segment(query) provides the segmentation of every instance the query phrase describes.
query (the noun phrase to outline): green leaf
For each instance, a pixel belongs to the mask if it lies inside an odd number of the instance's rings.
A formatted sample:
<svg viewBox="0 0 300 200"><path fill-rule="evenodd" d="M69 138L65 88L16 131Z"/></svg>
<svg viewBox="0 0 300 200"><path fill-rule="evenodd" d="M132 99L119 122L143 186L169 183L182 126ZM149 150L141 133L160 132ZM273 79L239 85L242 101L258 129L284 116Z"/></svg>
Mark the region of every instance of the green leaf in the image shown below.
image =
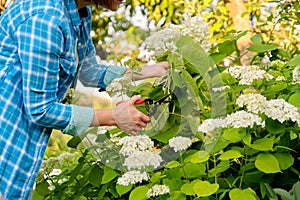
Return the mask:
<svg viewBox="0 0 300 200"><path fill-rule="evenodd" d="M286 65L289 66L296 66L300 65L300 55L299 55L295 57L289 61Z"/></svg>
<svg viewBox="0 0 300 200"><path fill-rule="evenodd" d="M223 149L227 147L230 143L226 140L224 140L224 139L220 137L220 138L217 139L219 140L216 140L210 143L204 145L206 151L212 153L218 152Z"/></svg>
<svg viewBox="0 0 300 200"><path fill-rule="evenodd" d="M148 191L148 188L145 186L141 186L137 187L130 193L129 200L145 200L147 198L146 195Z"/></svg>
<svg viewBox="0 0 300 200"><path fill-rule="evenodd" d="M236 35L231 35L227 37L230 38L232 40L237 40L246 35L248 31L242 31L244 32L240 32Z"/></svg>
<svg viewBox="0 0 300 200"><path fill-rule="evenodd" d="M294 194L294 198L296 199L300 199L300 181L299 181L293 185L293 190L292 190Z"/></svg>
<svg viewBox="0 0 300 200"><path fill-rule="evenodd" d="M182 70L181 72L184 79L186 83L194 93L194 94L191 95L194 96L194 95L199 96L199 89L195 81L191 75L185 70ZM183 82L180 83L183 84Z"/></svg>
<svg viewBox="0 0 300 200"><path fill-rule="evenodd" d="M265 183L264 184L266 188L267 196L270 198L268 199L274 200L278 200L278 199L275 192L271 186L269 184Z"/></svg>
<svg viewBox="0 0 300 200"><path fill-rule="evenodd" d="M273 150L274 139L268 138L260 138L262 139L257 139L253 144L247 145L250 147L256 150L262 151L266 151Z"/></svg>
<svg viewBox="0 0 300 200"><path fill-rule="evenodd" d="M229 169L230 167L230 162L227 160L222 160L217 166L213 168L208 171L208 176L210 177L214 177L219 174Z"/></svg>
<svg viewBox="0 0 300 200"><path fill-rule="evenodd" d="M187 163L184 166L183 170L184 170L186 178L195 178L206 175L206 166L203 164Z"/></svg>
<svg viewBox="0 0 300 200"><path fill-rule="evenodd" d="M277 160L272 154L268 153L260 153L257 157L255 163L256 168L263 172L268 174L269 173L276 173L281 172L278 161Z"/></svg>
<svg viewBox="0 0 300 200"><path fill-rule="evenodd" d="M279 46L276 44L264 44L256 43L254 44L248 48L246 49L253 52L261 53L266 52L267 52L277 49Z"/></svg>
<svg viewBox="0 0 300 200"><path fill-rule="evenodd" d="M270 118L267 118L265 121L265 126L267 131L271 134L276 134L283 133L286 129L286 127L281 123L277 120L274 120Z"/></svg>
<svg viewBox="0 0 300 200"><path fill-rule="evenodd" d="M254 35L250 38L253 43L262 43L263 41L263 40L260 34L256 34Z"/></svg>
<svg viewBox="0 0 300 200"><path fill-rule="evenodd" d="M117 184L116 186L116 190L119 195L122 196L124 194L125 194L131 190L133 186L132 185L132 184L127 185L129 186L125 186Z"/></svg>
<svg viewBox="0 0 300 200"><path fill-rule="evenodd" d="M180 191L171 191L170 194L170 198L169 196L168 200L186 200L186 195L184 194Z"/></svg>
<svg viewBox="0 0 300 200"><path fill-rule="evenodd" d="M238 188L236 188L232 189L229 193L229 196L231 200L257 200L256 197L255 192L250 189L250 188L242 190Z"/></svg>
<svg viewBox="0 0 300 200"><path fill-rule="evenodd" d="M287 153L275 153L274 155L278 161L279 163L280 168L281 170L285 170L292 166L294 163L294 158L291 154Z"/></svg>
<svg viewBox="0 0 300 200"><path fill-rule="evenodd" d="M155 132L154 134L148 135L153 139L155 139L159 141L164 143L168 143L169 140L174 137L178 134L179 126L173 125L170 129L166 130L162 130L158 132ZM152 123L151 121L150 123Z"/></svg>
<svg viewBox="0 0 300 200"><path fill-rule="evenodd" d="M170 169L175 168L181 165L180 164L178 161L172 161L168 163L168 165L167 163L165 167Z"/></svg>
<svg viewBox="0 0 300 200"><path fill-rule="evenodd" d="M218 51L223 54L227 54L225 55L227 56L231 54L235 51L235 46L233 41L228 40L224 42L219 44L218 47Z"/></svg>
<svg viewBox="0 0 300 200"><path fill-rule="evenodd" d="M202 163L208 161L209 157L209 153L205 151L201 150L187 157L184 161L185 162L200 163Z"/></svg>
<svg viewBox="0 0 300 200"><path fill-rule="evenodd" d="M238 158L243 157L239 151L235 150L230 150L226 151L220 155L218 159L223 160L237 159Z"/></svg>
<svg viewBox="0 0 300 200"><path fill-rule="evenodd" d="M36 191L39 195L44 196L48 194L49 194L50 191L48 187L49 187L49 185L47 181L45 180L42 182L37 184L36 187L35 191Z"/></svg>
<svg viewBox="0 0 300 200"><path fill-rule="evenodd" d="M233 128L227 128L229 129L225 129L223 132L223 137L224 139L229 141L233 143L235 143L241 141L241 140L243 136L243 134L239 132L241 132L241 129Z"/></svg>
<svg viewBox="0 0 300 200"><path fill-rule="evenodd" d="M184 80L181 75L179 70L175 69L171 69L171 73L172 77L170 78L172 78L172 82L176 87L183 88L184 86L183 81L184 83Z"/></svg>
<svg viewBox="0 0 300 200"><path fill-rule="evenodd" d="M71 173L69 180L71 182L75 179L80 172L83 167L85 163L84 162L80 162L74 169Z"/></svg>
<svg viewBox="0 0 300 200"><path fill-rule="evenodd" d="M290 193L283 189L279 188L274 188L276 189L273 189L276 194L279 195L282 199L289 200L293 200L296 198L293 198L293 197Z"/></svg>
<svg viewBox="0 0 300 200"><path fill-rule="evenodd" d="M89 182L96 187L100 186L103 174L103 172L101 168L97 165L95 165L90 172L89 177Z"/></svg>
<svg viewBox="0 0 300 200"><path fill-rule="evenodd" d="M168 186L170 189L170 191L176 191L180 190L180 189L185 182L179 178L172 178L170 179L163 179L163 184Z"/></svg>
<svg viewBox="0 0 300 200"><path fill-rule="evenodd" d="M119 175L118 173L111 168L107 167L105 167L104 170L104 175L103 175L101 184L105 184L110 182L112 180Z"/></svg>
<svg viewBox="0 0 300 200"><path fill-rule="evenodd" d="M200 181L196 182L193 186L193 189L199 198L200 197L204 197L209 196L215 193L216 193L219 188L219 184L216 183L212 184L207 181Z"/></svg>
<svg viewBox="0 0 300 200"><path fill-rule="evenodd" d="M296 93L292 94L289 98L288 102L293 105L299 108L300 108L300 93L298 90Z"/></svg>
<svg viewBox="0 0 300 200"><path fill-rule="evenodd" d="M77 147L80 143L81 142L81 138L79 136L75 136L73 137L68 141L67 146L73 148L77 148Z"/></svg>
<svg viewBox="0 0 300 200"><path fill-rule="evenodd" d="M184 62L180 54L174 53L170 53L168 59L168 61L172 67L176 69L177 68L182 68L184 66Z"/></svg>
<svg viewBox="0 0 300 200"><path fill-rule="evenodd" d="M279 82L277 83L270 88L269 88L263 92L262 91L262 95L266 96L268 95L272 95L276 94L281 91L287 88L288 87L287 83L281 82Z"/></svg>
<svg viewBox="0 0 300 200"><path fill-rule="evenodd" d="M227 54L223 53L212 53L214 54L210 54L210 58L211 57L215 64L219 64L225 57L226 59Z"/></svg>
<svg viewBox="0 0 300 200"><path fill-rule="evenodd" d="M180 190L181 190L181 192L187 195L190 195L191 196L196 194L194 190L193 189L193 185L195 184L191 183L187 183L183 185Z"/></svg>
<svg viewBox="0 0 300 200"><path fill-rule="evenodd" d="M190 71L188 69L189 65L186 65L187 63L191 65L190 67L193 67L197 72L198 73L202 75L208 72L209 68L213 66L213 62L206 52L203 49L201 45L193 41L193 39L189 37L181 37L177 42L177 46L184 60L186 61L185 66L186 66L188 71Z"/></svg>

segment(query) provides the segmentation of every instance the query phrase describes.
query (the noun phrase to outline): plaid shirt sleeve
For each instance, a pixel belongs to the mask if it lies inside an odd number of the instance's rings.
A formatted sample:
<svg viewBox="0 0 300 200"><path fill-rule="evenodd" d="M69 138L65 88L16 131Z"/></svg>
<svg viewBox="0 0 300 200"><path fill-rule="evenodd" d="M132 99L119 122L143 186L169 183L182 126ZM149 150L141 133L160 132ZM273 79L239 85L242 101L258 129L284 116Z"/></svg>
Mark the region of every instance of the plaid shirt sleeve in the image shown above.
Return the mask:
<svg viewBox="0 0 300 200"><path fill-rule="evenodd" d="M96 56L95 48L92 42L92 41L91 37L88 42L89 50L89 52L82 65L80 72L79 78L82 83L86 86L91 87L98 87L105 89L115 78L119 78L120 77L126 72L127 68L122 66L109 66L98 64L96 58L95 54ZM101 72L105 71L105 73Z"/></svg>
<svg viewBox="0 0 300 200"><path fill-rule="evenodd" d="M18 29L16 34L18 45L20 60L22 67L23 90L23 94L25 111L29 119L39 126L53 128L61 130L66 128L71 120L72 110L79 113L72 114L75 116L80 116L80 113L89 113L87 118L84 118L84 122L80 122L80 117L75 117L74 123L81 124L87 123L84 128L87 128L91 122L93 115L91 108L72 109L72 105L65 105L57 102L57 95L60 65L59 59L64 50L63 43L64 38L59 23L58 18L50 15L40 14L42 15L37 14L26 20ZM72 132L69 126L69 131ZM77 127L74 125L73 129Z"/></svg>

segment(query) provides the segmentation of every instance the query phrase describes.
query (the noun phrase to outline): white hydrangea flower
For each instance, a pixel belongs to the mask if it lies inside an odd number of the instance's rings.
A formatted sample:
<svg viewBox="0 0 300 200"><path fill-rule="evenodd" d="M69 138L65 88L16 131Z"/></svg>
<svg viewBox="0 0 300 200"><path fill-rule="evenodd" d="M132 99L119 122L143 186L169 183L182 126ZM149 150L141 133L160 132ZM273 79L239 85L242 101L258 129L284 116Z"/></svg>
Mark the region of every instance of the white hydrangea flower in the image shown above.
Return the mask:
<svg viewBox="0 0 300 200"><path fill-rule="evenodd" d="M132 82L130 78L128 77L121 77L113 80L106 88L106 92L111 96L113 96L119 94L125 94L127 90L132 84Z"/></svg>
<svg viewBox="0 0 300 200"><path fill-rule="evenodd" d="M126 165L129 170L134 169L140 169L148 167L153 166L155 169L159 167L162 160L161 156L157 153L148 151L137 151L130 154L126 159L125 157L124 165L125 167Z"/></svg>
<svg viewBox="0 0 300 200"><path fill-rule="evenodd" d="M166 185L155 185L149 189L147 193L147 198L149 198L161 195L168 194L170 193L170 190L168 186Z"/></svg>
<svg viewBox="0 0 300 200"><path fill-rule="evenodd" d="M264 112L265 109L267 104L267 99L263 95L251 93L252 94L243 94L238 97L236 101L236 104L240 107L246 106L246 107L249 112L253 112L253 113L257 114L260 112Z"/></svg>
<svg viewBox="0 0 300 200"><path fill-rule="evenodd" d="M274 99L268 100L263 96L259 94L244 94L246 95L242 95L237 99L236 104L240 107L246 106L247 110L256 114L260 112L265 114L268 117L274 120L277 120L282 123L288 120L290 120L299 124L300 124L300 116L299 109L296 107L290 104L283 99Z"/></svg>
<svg viewBox="0 0 300 200"><path fill-rule="evenodd" d="M118 178L117 183L117 184L125 186L128 186L130 184L142 183L143 180L148 181L150 177L149 176L146 172L142 172L134 170L133 171L129 171L122 175L122 177Z"/></svg>
<svg viewBox="0 0 300 200"><path fill-rule="evenodd" d="M52 170L49 174L50 177L55 176L57 176L61 174L62 172L62 170L60 169L56 169L56 168Z"/></svg>
<svg viewBox="0 0 300 200"><path fill-rule="evenodd" d="M43 160L40 171L44 173L44 174L48 176L53 170L54 169L58 166L61 165L61 160L59 158L51 157L46 160Z"/></svg>
<svg viewBox="0 0 300 200"><path fill-rule="evenodd" d="M282 123L285 121L290 120L294 122L298 122L300 118L300 116L298 108L290 104L283 99L273 99L268 101L264 112L266 115L267 116Z"/></svg>
<svg viewBox="0 0 300 200"><path fill-rule="evenodd" d="M124 137L119 140L119 145L122 145L122 147L120 151L121 154L125 156L125 155L129 155L137 151L144 151L153 148L154 144L154 142L146 135L140 135L136 136L128 136Z"/></svg>
<svg viewBox="0 0 300 200"><path fill-rule="evenodd" d="M207 52L210 48L210 42L206 39L208 34L208 26L199 15L192 17L189 15L185 15L184 18L183 23L179 25L171 24L168 27L153 33L144 41L141 47L147 51L152 52L154 56L158 56L165 52L169 50L173 52L177 50L176 41L182 36L189 36L193 38L197 42L201 43L201 45Z"/></svg>
<svg viewBox="0 0 300 200"><path fill-rule="evenodd" d="M191 146L192 142L193 141L189 138L187 137L177 136L179 137L175 137L169 140L169 143L170 147L174 148L174 150L175 152L187 150L186 149Z"/></svg>
<svg viewBox="0 0 300 200"><path fill-rule="evenodd" d="M205 51L207 51L209 50L211 46L207 39L206 40L209 31L208 30L208 24L204 22L203 18L199 15L193 16L193 17L189 14L184 14L183 17L183 23L178 25L175 25L171 24L171 26L176 32L176 30L181 33L182 36L188 36L192 37L195 41L201 43L201 44Z"/></svg>
<svg viewBox="0 0 300 200"><path fill-rule="evenodd" d="M180 32L175 32L173 28L169 27L166 28L161 30L160 31L151 33L151 35L143 42L142 47L143 48L147 50L148 52L152 52L154 56L158 56L165 52L169 50L174 51L178 50L177 49L175 42L175 41L179 39L180 35L181 35Z"/></svg>
<svg viewBox="0 0 300 200"><path fill-rule="evenodd" d="M248 112L241 110L243 111L238 111L229 115L228 114L224 120L225 124L224 125L225 127L244 128L250 127L251 129L254 125L255 124L260 125L263 127L265 126L265 122L257 115L252 113L248 113Z"/></svg>
<svg viewBox="0 0 300 200"><path fill-rule="evenodd" d="M230 67L223 72L231 74L234 77L238 79L239 79L239 84L242 85L251 85L254 80L259 80L257 79L264 80L269 80L273 78L273 76L272 75L267 73L265 70L261 70L258 66L233 66L235 67Z"/></svg>
<svg viewBox="0 0 300 200"><path fill-rule="evenodd" d="M229 86L225 85L227 86L218 87L212 88L212 91L215 92L221 92L225 90L225 89L229 89L231 87Z"/></svg>
<svg viewBox="0 0 300 200"><path fill-rule="evenodd" d="M294 70L292 72L293 83L295 84L300 83L300 66L296 66Z"/></svg>
<svg viewBox="0 0 300 200"><path fill-rule="evenodd" d="M217 128L220 128L224 126L224 119L218 118L214 118L216 119L207 119L204 121L202 123L198 128L198 131L205 133L211 132Z"/></svg>
<svg viewBox="0 0 300 200"><path fill-rule="evenodd" d="M48 189L51 191L55 190L56 187L55 186L51 180L47 180L48 185Z"/></svg>

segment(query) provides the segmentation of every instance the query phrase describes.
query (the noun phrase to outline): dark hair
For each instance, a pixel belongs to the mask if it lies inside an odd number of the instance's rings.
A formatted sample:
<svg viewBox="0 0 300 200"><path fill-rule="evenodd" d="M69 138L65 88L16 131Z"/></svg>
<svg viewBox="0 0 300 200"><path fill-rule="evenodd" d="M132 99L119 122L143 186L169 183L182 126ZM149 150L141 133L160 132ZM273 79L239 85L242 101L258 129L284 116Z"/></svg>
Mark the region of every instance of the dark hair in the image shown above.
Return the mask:
<svg viewBox="0 0 300 200"><path fill-rule="evenodd" d="M100 6L107 8L111 8L111 1L109 0L94 0L95 5L97 6L101 5Z"/></svg>

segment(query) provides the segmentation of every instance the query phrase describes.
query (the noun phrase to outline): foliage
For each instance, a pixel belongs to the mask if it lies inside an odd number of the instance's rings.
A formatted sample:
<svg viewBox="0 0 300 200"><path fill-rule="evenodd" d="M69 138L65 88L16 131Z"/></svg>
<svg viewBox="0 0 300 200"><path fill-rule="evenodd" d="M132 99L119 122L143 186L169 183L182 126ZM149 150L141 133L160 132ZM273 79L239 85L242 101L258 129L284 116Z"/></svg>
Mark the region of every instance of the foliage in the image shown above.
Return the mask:
<svg viewBox="0 0 300 200"><path fill-rule="evenodd" d="M181 36L175 43L175 47L155 58L159 60L166 60L172 65L167 74L153 82L147 81L138 85L128 86L126 92L128 96L137 94L157 100L167 95L169 103L151 108L151 122L138 139L123 132L117 128L101 130L91 129L84 138L75 137L67 144L82 151L76 158L78 162L64 163L48 169L43 178L37 180L36 196L41 196L45 199L157 199L226 199L238 200L243 199L294 199L300 196L299 166L300 136L299 90L300 86L300 52L287 50L274 43L264 41L262 34L257 34L252 37L253 45L247 49L254 53L250 66L239 66L240 53L236 46L237 42L245 33L237 33L228 37L222 42L212 47L208 53L202 48L200 43L187 36ZM230 56L233 66L225 67L221 61ZM53 175L54 168L61 168L60 174ZM137 108L144 112L148 112L142 104Z"/></svg>

